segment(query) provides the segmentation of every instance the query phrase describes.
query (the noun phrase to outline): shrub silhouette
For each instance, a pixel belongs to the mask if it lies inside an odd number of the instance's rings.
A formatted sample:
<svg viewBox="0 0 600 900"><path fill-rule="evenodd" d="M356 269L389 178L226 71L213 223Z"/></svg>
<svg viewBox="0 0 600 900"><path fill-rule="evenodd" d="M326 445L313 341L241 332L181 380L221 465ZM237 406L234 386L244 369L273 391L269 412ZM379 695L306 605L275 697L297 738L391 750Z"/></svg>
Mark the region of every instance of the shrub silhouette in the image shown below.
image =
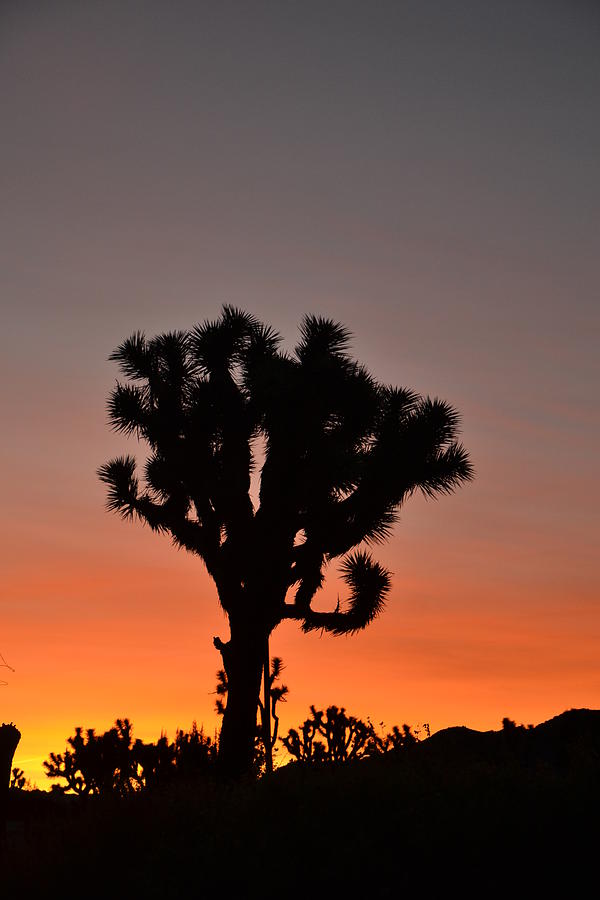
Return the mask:
<svg viewBox="0 0 600 900"><path fill-rule="evenodd" d="M29 787L30 783L26 776L24 771L18 767L14 767L11 772L10 787L11 790L24 790Z"/></svg>
<svg viewBox="0 0 600 900"><path fill-rule="evenodd" d="M374 727L354 717L346 715L345 709L332 705L324 712L311 706L311 717L305 721L299 730L290 729L287 736L282 741L287 750L297 761L305 764L338 763L364 756L375 749L377 738Z"/></svg>
<svg viewBox="0 0 600 900"><path fill-rule="evenodd" d="M404 750L418 743L418 734L405 723L401 729L395 725L390 733L380 736L369 719L367 722L347 714L345 708L333 705L322 711L310 706L311 716L297 729L290 729L287 736L281 739L288 752L296 762L306 765L339 764L368 757L378 756Z"/></svg>
<svg viewBox="0 0 600 900"><path fill-rule="evenodd" d="M397 725L393 726L392 732L387 734L382 742L382 751L385 753L405 750L419 742L419 733L410 726L405 723L400 729ZM429 726L427 723L424 727L426 735L429 736Z"/></svg>
<svg viewBox="0 0 600 900"><path fill-rule="evenodd" d="M217 758L218 746L217 740L205 735L203 728L198 729L195 721L190 731L185 733L182 729L177 731L174 747L175 757L175 773L178 778L188 781L212 772Z"/></svg>
<svg viewBox="0 0 600 900"><path fill-rule="evenodd" d="M117 719L114 727L100 736L92 729L76 728L74 736L66 739L70 748L63 753L53 753L43 764L48 778L65 780L66 784L57 784L52 787L62 793L72 791L79 795L124 796L137 791L152 789L171 783L176 779L190 781L211 771L216 757L217 746L194 722L189 733L178 729L173 744L163 734L156 743L145 743L138 739L133 743L132 726L128 719Z"/></svg>
<svg viewBox="0 0 600 900"><path fill-rule="evenodd" d="M80 726L75 729L75 735L68 738L67 742L71 749L67 749L63 754L51 753L49 759L43 763L47 776L51 778L63 778L67 784L62 790L71 790L80 795L95 794L105 795L112 794L124 795L134 789L135 777L137 773L132 753L131 724L128 719L117 719L113 728L101 735L97 735L94 729L88 729L84 732Z"/></svg>

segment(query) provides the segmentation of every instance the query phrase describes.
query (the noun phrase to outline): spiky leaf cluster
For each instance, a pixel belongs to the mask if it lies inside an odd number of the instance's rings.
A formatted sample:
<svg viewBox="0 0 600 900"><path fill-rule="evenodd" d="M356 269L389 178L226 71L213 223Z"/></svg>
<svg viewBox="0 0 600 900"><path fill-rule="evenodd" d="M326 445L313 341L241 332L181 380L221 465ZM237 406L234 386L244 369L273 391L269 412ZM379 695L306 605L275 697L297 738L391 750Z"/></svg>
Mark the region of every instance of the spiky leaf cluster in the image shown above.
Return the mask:
<svg viewBox="0 0 600 900"><path fill-rule="evenodd" d="M232 615L239 611L266 619L271 627L285 617L299 619L306 631L320 627L339 635L363 628L381 611L390 585L389 574L357 545L386 540L401 504L417 489L429 496L450 491L473 476L467 452L457 441L458 415L447 403L377 383L365 368L347 354L351 334L340 324L317 316L306 316L301 323L299 342L291 354L280 350L281 336L247 313L225 306L219 318L188 331L165 334L149 340L137 332L112 354L126 380L117 384L109 400L109 420L115 429L145 441L150 449L141 482L133 456L117 457L99 470L100 478L108 485L108 506L126 518L138 517L155 530L169 533L176 544L201 556L215 581L223 607ZM310 605L323 582L326 564L342 556L342 575L351 589L347 606L328 613L315 612ZM257 504L250 497L251 476L259 457L260 437L264 450ZM293 601L284 602L289 588L293 588Z"/></svg>

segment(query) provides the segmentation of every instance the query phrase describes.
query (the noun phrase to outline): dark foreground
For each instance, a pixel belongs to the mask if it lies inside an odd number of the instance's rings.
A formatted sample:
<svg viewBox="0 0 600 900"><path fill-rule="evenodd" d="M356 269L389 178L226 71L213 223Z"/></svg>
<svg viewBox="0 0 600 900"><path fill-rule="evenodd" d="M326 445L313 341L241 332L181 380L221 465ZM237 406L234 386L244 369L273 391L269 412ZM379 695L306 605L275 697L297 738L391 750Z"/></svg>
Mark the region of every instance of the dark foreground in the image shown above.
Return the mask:
<svg viewBox="0 0 600 900"><path fill-rule="evenodd" d="M66 797L34 792L14 792L11 796L9 831L2 867L0 894L7 899L56 893L94 897L200 897L213 895L244 898L355 897L401 897L414 892L427 897L439 891L486 897L501 892L517 897L565 888L572 896L590 875L596 881L600 826L600 711L574 710L531 730L513 729L484 733L451 728L408 750L336 769L318 770L288 766L257 783L227 785L209 781L170 789L168 793L146 793L123 800Z"/></svg>

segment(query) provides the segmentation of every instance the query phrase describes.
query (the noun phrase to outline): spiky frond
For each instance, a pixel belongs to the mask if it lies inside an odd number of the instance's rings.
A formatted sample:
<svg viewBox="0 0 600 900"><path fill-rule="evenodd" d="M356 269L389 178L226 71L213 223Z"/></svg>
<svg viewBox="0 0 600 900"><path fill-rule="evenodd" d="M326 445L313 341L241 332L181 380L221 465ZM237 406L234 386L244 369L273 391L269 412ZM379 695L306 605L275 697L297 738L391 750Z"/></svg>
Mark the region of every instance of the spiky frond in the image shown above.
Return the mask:
<svg viewBox="0 0 600 900"><path fill-rule="evenodd" d="M275 353L282 340L281 336L275 329L254 319L252 326L249 331L246 357L270 357Z"/></svg>
<svg viewBox="0 0 600 900"><path fill-rule="evenodd" d="M138 331L119 345L117 349L110 354L109 360L118 362L122 373L127 377L133 379L149 379L152 374L152 357L144 332Z"/></svg>
<svg viewBox="0 0 600 900"><path fill-rule="evenodd" d="M136 468L135 459L131 456L124 456L113 459L99 468L97 473L100 480L108 486L107 508L112 511L116 511L125 519L133 518L137 510L139 483L135 474Z"/></svg>
<svg viewBox="0 0 600 900"><path fill-rule="evenodd" d="M165 501L177 494L185 491L182 486L182 472L173 467L172 463L160 454L153 454L147 460L145 466L145 475L146 483L158 497Z"/></svg>
<svg viewBox="0 0 600 900"><path fill-rule="evenodd" d="M260 323L255 317L231 306L225 305L218 320L205 322L196 326L192 331L190 337L190 347L195 360L203 372L212 375L220 375L230 372L232 367L240 362L240 355L252 334L259 335ZM263 331L263 343L268 340Z"/></svg>
<svg viewBox="0 0 600 900"><path fill-rule="evenodd" d="M427 396L418 403L417 415L419 419L426 424L430 440L437 446L442 446L455 439L460 425L460 414L449 403L438 398L431 398Z"/></svg>
<svg viewBox="0 0 600 900"><path fill-rule="evenodd" d="M181 394L190 379L197 371L197 366L190 352L190 339L188 333L181 331L174 331L157 335L148 345L148 352L152 355L153 364L152 368L154 377L150 377L150 384L158 394L167 391Z"/></svg>
<svg viewBox="0 0 600 900"><path fill-rule="evenodd" d="M363 535L362 541L366 542L369 545L375 545L385 543L392 535L394 527L398 521L399 515L395 508L391 506L387 508L374 508L370 511L364 507L361 517L358 513L355 519L355 527L359 529Z"/></svg>
<svg viewBox="0 0 600 900"><path fill-rule="evenodd" d="M130 456L117 458L100 467L97 473L101 481L108 485L107 509L118 512L124 519L138 518L149 525L152 530L159 532L170 532L176 544L202 556L209 567L213 554L213 549L207 541L203 530L198 523L187 519L188 501L185 495L170 493L164 502L155 502L148 492L140 492L135 460Z"/></svg>
<svg viewBox="0 0 600 900"><path fill-rule="evenodd" d="M136 385L124 385L117 382L116 386L108 401L108 412L109 420L115 431L127 434L140 434L147 425L149 412L147 387Z"/></svg>
<svg viewBox="0 0 600 900"><path fill-rule="evenodd" d="M440 451L430 460L426 474L420 480L418 487L425 496L432 498L441 494L450 494L463 483L470 481L474 478L474 468L471 462L467 451L461 443L452 443L451 445Z"/></svg>
<svg viewBox="0 0 600 900"><path fill-rule="evenodd" d="M364 540L375 543L388 538L400 507L411 494L420 489L428 497L450 492L473 477L473 471L467 452L454 440L458 432L459 416L450 405L437 399L423 398L411 391L383 388L380 393L381 403L373 432L355 459L357 470L354 489L322 511L314 527L305 529L330 558L347 552L354 546Z"/></svg>
<svg viewBox="0 0 600 900"><path fill-rule="evenodd" d="M344 559L341 568L342 579L350 586L351 591L346 610L342 611L338 608L333 612L311 612L306 616L302 627L305 632L322 629L336 635L350 634L363 629L383 610L386 596L391 586L391 574L371 558L370 554L358 550Z"/></svg>
<svg viewBox="0 0 600 900"><path fill-rule="evenodd" d="M279 702L286 702L286 698L289 692L289 688L285 685L280 686L271 688L271 696L272 704L275 704Z"/></svg>
<svg viewBox="0 0 600 900"><path fill-rule="evenodd" d="M407 388L387 385L381 387L382 410L385 418L398 422L406 418L406 416L412 412L421 399L420 395L416 392Z"/></svg>
<svg viewBox="0 0 600 900"><path fill-rule="evenodd" d="M325 317L314 315L306 315L300 325L301 339L296 348L296 354L299 360L304 361L311 357L342 354L348 349L352 336L351 332L341 324Z"/></svg>
<svg viewBox="0 0 600 900"><path fill-rule="evenodd" d="M158 335L152 340L151 345L153 351L161 361L167 370L173 373L180 371L187 370L188 366L187 353L189 345L189 336L187 332L180 330L169 332Z"/></svg>
<svg viewBox="0 0 600 900"><path fill-rule="evenodd" d="M216 676L217 680L216 691L215 691L218 696L226 696L228 691L228 681L227 676L224 669L217 670Z"/></svg>
<svg viewBox="0 0 600 900"><path fill-rule="evenodd" d="M271 660L271 678L274 680L278 678L285 667L283 661L281 657L274 656Z"/></svg>
<svg viewBox="0 0 600 900"><path fill-rule="evenodd" d="M279 349L280 335L250 314L226 305L217 320L204 322L190 332L175 331L147 340L142 332L135 333L111 355L131 383L117 385L109 401L109 416L114 429L147 440L150 450L140 487L132 457L118 458L100 469L100 477L108 486L108 506L126 518L137 516L157 531L169 532L176 544L202 556L227 602L243 604L248 597L273 596L296 585L295 600L281 614L304 622L305 629L324 628L341 635L364 627L379 612L389 587L389 575L365 554L353 553L354 547L388 540L404 500L419 490L428 498L451 492L474 475L468 453L458 441L460 419L455 409L443 400L421 396L412 390L381 385L348 352L350 333L343 325L321 316L305 316L295 353L287 354ZM311 602L324 581L324 570L329 561L349 553L342 572L351 589L346 609L328 613L312 613ZM254 442L258 438L265 452L255 510L250 495ZM295 544L297 534L303 533L302 545ZM269 617L277 615L274 601Z"/></svg>

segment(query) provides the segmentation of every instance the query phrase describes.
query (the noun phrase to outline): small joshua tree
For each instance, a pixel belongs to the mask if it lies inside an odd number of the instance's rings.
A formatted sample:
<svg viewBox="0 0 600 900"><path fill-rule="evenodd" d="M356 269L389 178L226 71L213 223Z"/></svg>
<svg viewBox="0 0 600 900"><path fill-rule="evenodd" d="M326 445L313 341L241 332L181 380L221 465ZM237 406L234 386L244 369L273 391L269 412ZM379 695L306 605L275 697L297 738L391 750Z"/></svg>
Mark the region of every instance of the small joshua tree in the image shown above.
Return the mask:
<svg viewBox="0 0 600 900"><path fill-rule="evenodd" d="M14 767L11 774L10 787L11 790L23 790L29 786L29 782L25 775L24 771L18 767Z"/></svg>
<svg viewBox="0 0 600 900"><path fill-rule="evenodd" d="M203 728L198 729L195 720L189 733L178 728L174 744L175 758L175 765L177 776L185 781L189 781L212 772L216 761L218 745L217 740L205 735Z"/></svg>
<svg viewBox="0 0 600 900"><path fill-rule="evenodd" d="M365 722L353 716L347 715L345 709L332 705L324 712L311 705L311 716L297 729L290 729L287 736L281 739L288 752L295 761L306 765L335 764L402 751L418 743L418 731L405 724L400 728L395 725L390 733L379 735L369 718ZM426 733L429 737L429 726L425 725Z"/></svg>
<svg viewBox="0 0 600 900"><path fill-rule="evenodd" d="M356 717L347 715L345 709L332 705L325 712L310 706L311 717L304 722L300 729L290 729L287 736L281 740L292 757L297 761L305 764L334 763L343 763L368 756L376 755L383 751L382 743L371 723L366 723Z"/></svg>
<svg viewBox="0 0 600 900"><path fill-rule="evenodd" d="M79 795L113 795L124 796L136 791L153 789L180 779L189 782L212 771L216 757L216 743L194 724L188 733L178 728L174 743L169 743L165 734L155 743L145 743L140 740L132 741L132 725L128 719L117 719L114 727L100 736L92 729L76 728L75 735L67 740L69 747L64 753L52 753L44 765L48 777L66 782L52 787L62 793L72 791Z"/></svg>
<svg viewBox="0 0 600 900"><path fill-rule="evenodd" d="M71 790L80 795L97 794L114 794L123 795L130 792L133 788L137 771L131 751L132 745L131 724L128 719L117 719L113 728L101 735L97 735L94 729L88 729L85 733L81 727L77 727L74 736L68 738L67 742L71 749L67 749L63 754L51 753L49 759L43 763L47 777L64 779L67 785L58 787L64 792Z"/></svg>
<svg viewBox="0 0 600 900"><path fill-rule="evenodd" d="M387 734L383 740L383 748L384 752L391 752L404 750L418 743L420 731L416 727L413 731L410 726L405 723L400 729L397 725L393 726L392 732ZM423 727L428 738L430 736L428 723Z"/></svg>
<svg viewBox="0 0 600 900"><path fill-rule="evenodd" d="M178 728L174 743L169 743L165 734L155 743L144 743L138 739L133 746L132 751L134 764L137 769L136 781L139 789L150 789L179 780L190 783L212 771L216 757L217 743L205 735L203 728L198 729L195 720L189 733Z"/></svg>

